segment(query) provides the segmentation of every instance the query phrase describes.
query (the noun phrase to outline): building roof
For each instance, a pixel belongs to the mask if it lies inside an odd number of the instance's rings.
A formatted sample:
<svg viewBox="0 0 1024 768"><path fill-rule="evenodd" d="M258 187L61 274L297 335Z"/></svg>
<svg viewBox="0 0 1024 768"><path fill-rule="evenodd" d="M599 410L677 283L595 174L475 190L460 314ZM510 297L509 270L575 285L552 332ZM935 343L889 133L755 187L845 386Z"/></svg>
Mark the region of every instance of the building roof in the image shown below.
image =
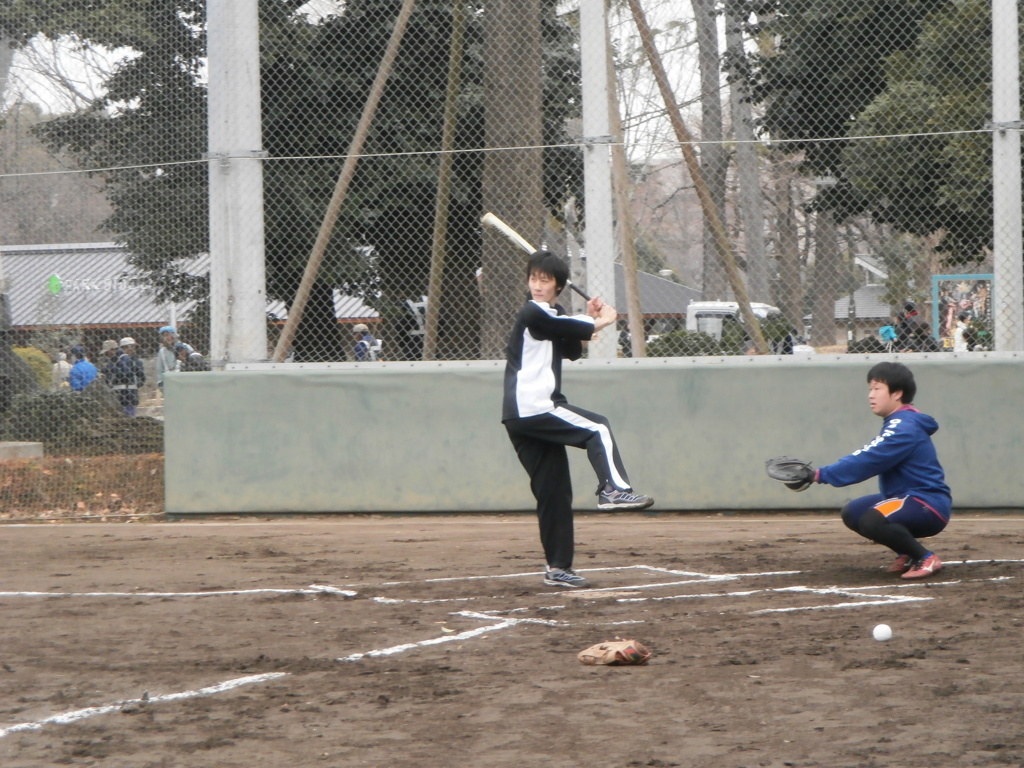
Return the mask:
<svg viewBox="0 0 1024 768"><path fill-rule="evenodd" d="M138 271L128 263L128 251L123 245L106 243L0 246L0 290L7 294L13 328L28 329L44 326L118 327L160 326L175 318L185 318L195 305L194 300L171 305L158 302ZM642 312L645 317L683 316L690 302L701 300L701 291L643 271L637 273ZM357 297L346 295L334 289L335 316L341 321L351 322L377 319L380 314ZM623 264L615 263L616 290L615 307L625 315L627 307ZM180 266L184 271L196 275L208 274L210 266L209 255L203 254ZM270 301L267 307L268 314L280 322L288 319L284 301Z"/></svg>
<svg viewBox="0 0 1024 768"><path fill-rule="evenodd" d="M129 265L126 247L113 243L0 246L0 289L7 294L13 327L25 329L43 326L65 325L87 327L133 327L165 324L172 318L184 318L196 306L194 301L171 304L159 303L142 280L139 272ZM356 297L346 296L335 290L334 303L338 319L374 319L379 314ZM183 265L184 272L202 276L210 271L209 255L204 254ZM282 321L288 316L282 301L268 302L268 313Z"/></svg>
<svg viewBox="0 0 1024 768"><path fill-rule="evenodd" d="M869 285L856 290L853 295L855 307L856 319L877 319L888 320L892 315L892 309L888 304L883 302L882 298L887 289L885 285ZM850 295L848 295L836 300L834 314L835 320L847 320L849 316Z"/></svg>
<svg viewBox="0 0 1024 768"><path fill-rule="evenodd" d="M685 315L688 305L693 301L699 301L702 297L701 291L647 272L637 271L637 280L642 314L646 317L675 316ZM625 270L623 264L615 263L616 296L614 305L621 315L628 314L625 285Z"/></svg>
<svg viewBox="0 0 1024 768"><path fill-rule="evenodd" d="M854 264L864 269L874 277L884 280L888 279L888 273L883 262L876 258L866 254L862 254L854 257Z"/></svg>

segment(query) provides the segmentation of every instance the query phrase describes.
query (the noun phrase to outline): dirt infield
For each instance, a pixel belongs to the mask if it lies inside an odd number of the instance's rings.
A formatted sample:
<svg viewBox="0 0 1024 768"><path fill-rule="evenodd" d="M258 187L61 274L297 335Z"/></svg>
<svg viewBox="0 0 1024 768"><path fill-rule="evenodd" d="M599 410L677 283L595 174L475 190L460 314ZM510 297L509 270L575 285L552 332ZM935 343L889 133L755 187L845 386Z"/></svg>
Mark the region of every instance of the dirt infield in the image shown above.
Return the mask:
<svg viewBox="0 0 1024 768"><path fill-rule="evenodd" d="M635 766L999 766L1024 764L1024 675L1021 644L1024 597L1024 517L960 516L934 545L950 566L930 582L908 584L879 570L892 558L826 516L580 516L576 567L593 579L595 590L561 592L541 584L536 522L531 517L414 517L3 527L0 566L0 765L10 768L72 765L111 768L278 768L290 766L631 768ZM640 638L655 654L645 667L585 667L575 659L579 649L616 636ZM893 640L876 643L870 629L880 622L893 626Z"/></svg>

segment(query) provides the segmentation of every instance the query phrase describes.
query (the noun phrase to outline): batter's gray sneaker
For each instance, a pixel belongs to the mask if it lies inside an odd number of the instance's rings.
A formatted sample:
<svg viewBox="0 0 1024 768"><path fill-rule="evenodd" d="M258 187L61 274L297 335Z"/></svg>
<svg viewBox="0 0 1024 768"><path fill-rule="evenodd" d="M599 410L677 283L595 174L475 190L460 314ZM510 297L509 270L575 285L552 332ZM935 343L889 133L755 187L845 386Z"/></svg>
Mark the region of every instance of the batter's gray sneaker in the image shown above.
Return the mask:
<svg viewBox="0 0 1024 768"><path fill-rule="evenodd" d="M549 567L545 573L544 582L546 585L572 588L584 588L589 586L589 582L570 568L563 569Z"/></svg>
<svg viewBox="0 0 1024 768"><path fill-rule="evenodd" d="M649 496L616 489L600 491L597 509L616 511L644 509L653 505L654 499Z"/></svg>

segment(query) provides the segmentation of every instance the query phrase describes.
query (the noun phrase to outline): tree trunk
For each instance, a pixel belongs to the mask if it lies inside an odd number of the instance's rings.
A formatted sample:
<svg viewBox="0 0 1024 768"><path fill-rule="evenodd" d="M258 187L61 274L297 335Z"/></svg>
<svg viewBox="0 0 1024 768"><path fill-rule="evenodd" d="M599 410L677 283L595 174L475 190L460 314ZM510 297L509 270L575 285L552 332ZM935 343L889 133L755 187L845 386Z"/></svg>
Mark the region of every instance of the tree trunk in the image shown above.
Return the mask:
<svg viewBox="0 0 1024 768"><path fill-rule="evenodd" d="M725 223L725 205L727 158L723 145L723 124L719 74L720 58L714 0L692 0L695 21L700 71L702 119L700 154L700 166L713 203L723 224ZM726 276L717 248L713 228L705 216L703 231L703 299L708 300L724 300L729 298Z"/></svg>
<svg viewBox="0 0 1024 768"><path fill-rule="evenodd" d="M776 238L775 249L778 266L778 274L779 284L776 299L783 314L800 334L803 335L803 318L804 314L798 230L788 163L780 155L776 164L775 197L776 217Z"/></svg>
<svg viewBox="0 0 1024 768"><path fill-rule="evenodd" d="M748 292L752 301L770 303L769 275L765 252L764 217L760 184L757 146L754 142L753 120L747 87L736 67L743 55L743 39L740 19L727 12L725 29L728 59L731 64L730 104L733 129L736 140L736 162L740 196L739 212L742 225L746 250Z"/></svg>
<svg viewBox="0 0 1024 768"><path fill-rule="evenodd" d="M2 261L0 263L0 413L7 411L14 395L38 390L39 386L27 364L12 351L13 332L8 297L3 291L5 285ZM10 39L0 32L0 105L4 101L8 76L14 53Z"/></svg>
<svg viewBox="0 0 1024 768"><path fill-rule="evenodd" d="M815 261L811 291L813 297L811 338L809 343L813 346L832 346L836 344L835 303L839 278L839 261L838 232L833 213L824 209L816 214L815 241Z"/></svg>
<svg viewBox="0 0 1024 768"><path fill-rule="evenodd" d="M542 144L542 91L541 0L489 0L485 10L484 81L485 145L490 151L485 153L482 184L483 210L495 213L530 242L539 245L544 231ZM497 233L485 232L483 240L481 290L482 306L480 354L483 359L503 359L506 336L525 292L524 255Z"/></svg>

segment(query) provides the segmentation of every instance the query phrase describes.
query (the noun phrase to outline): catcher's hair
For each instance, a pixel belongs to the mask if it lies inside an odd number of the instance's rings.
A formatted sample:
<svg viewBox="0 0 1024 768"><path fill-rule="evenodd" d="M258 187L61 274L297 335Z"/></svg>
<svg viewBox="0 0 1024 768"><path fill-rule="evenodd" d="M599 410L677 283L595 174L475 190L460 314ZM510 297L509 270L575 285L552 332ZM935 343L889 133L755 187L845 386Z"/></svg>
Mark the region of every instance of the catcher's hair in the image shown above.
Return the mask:
<svg viewBox="0 0 1024 768"><path fill-rule="evenodd" d="M890 393L898 391L903 392L901 400L904 405L911 404L916 394L916 384L912 373L909 368L901 363L891 362L882 362L873 366L867 374L867 383L877 381L886 384Z"/></svg>
<svg viewBox="0 0 1024 768"><path fill-rule="evenodd" d="M550 275L554 278L559 292L563 290L569 278L569 268L565 261L555 254L545 250L538 250L531 255L526 266L526 272L527 280L535 271Z"/></svg>

